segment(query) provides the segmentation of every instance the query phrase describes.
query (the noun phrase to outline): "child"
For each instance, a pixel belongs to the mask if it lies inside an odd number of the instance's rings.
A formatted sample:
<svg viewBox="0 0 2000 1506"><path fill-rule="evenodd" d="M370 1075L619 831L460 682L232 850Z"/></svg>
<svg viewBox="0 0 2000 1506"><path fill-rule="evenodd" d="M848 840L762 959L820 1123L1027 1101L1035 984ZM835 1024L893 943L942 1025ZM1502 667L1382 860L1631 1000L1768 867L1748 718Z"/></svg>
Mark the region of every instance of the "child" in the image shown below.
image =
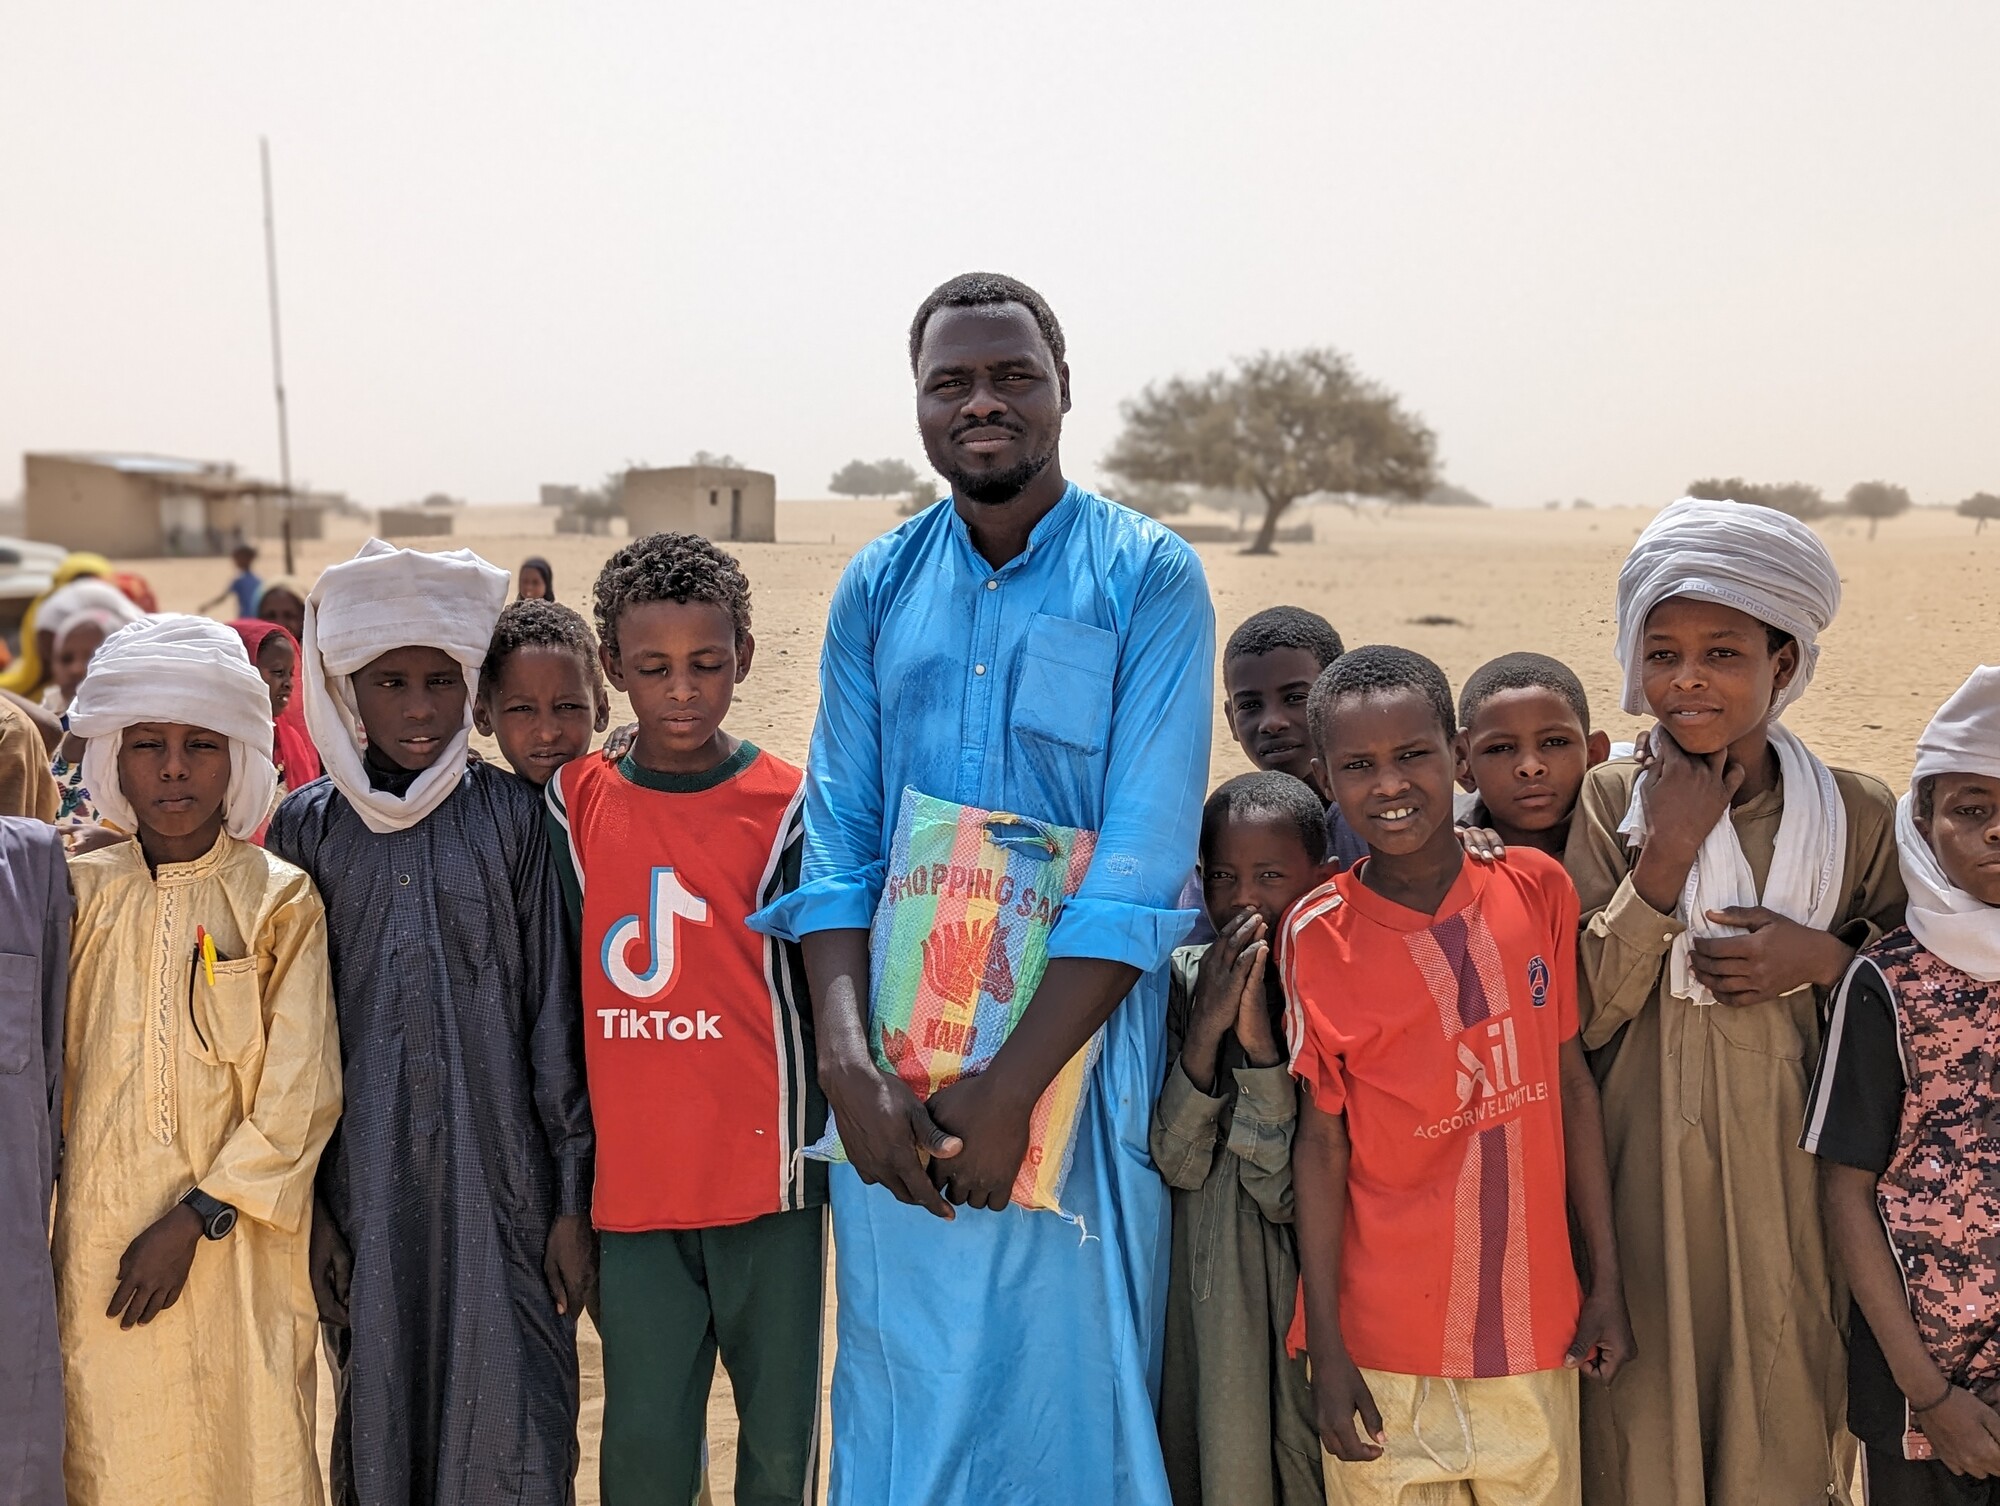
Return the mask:
<svg viewBox="0 0 2000 1506"><path fill-rule="evenodd" d="M518 570L517 601L543 600L555 602L552 569L544 558L537 556L526 559Z"/></svg>
<svg viewBox="0 0 2000 1506"><path fill-rule="evenodd" d="M1827 1235L1853 1293L1848 1369L1848 1425L1865 1447L1866 1499L1881 1506L1994 1506L2000 1499L2000 1147L1993 1130L2000 1113L2000 668L1981 667L1941 709L1920 740L1910 791L1899 801L1896 824L1901 870L1910 892L1906 928L1889 933L1856 958L1835 1001L1801 1143L1820 1158Z"/></svg>
<svg viewBox="0 0 2000 1506"><path fill-rule="evenodd" d="M1846 1499L1849 1471L1841 1435L1841 1339L1821 1227L1813 1162L1794 1146L1820 1027L1817 991L1837 985L1857 949L1902 920L1889 792L1872 778L1827 768L1776 718L1805 689L1841 594L1835 563L1810 527L1765 507L1685 499L1664 510L1640 535L1618 579L1618 637L1626 713L1655 715L1649 764L1608 763L1587 775L1565 857L1583 906L1579 961L1582 1032L1602 1085L1617 1221L1639 1354L1617 1387L1585 1397L1585 1462L1592 1500L1642 1506Z"/></svg>
<svg viewBox="0 0 2000 1506"><path fill-rule="evenodd" d="M251 1506L322 1500L314 1438L315 1316L307 1270L313 1172L341 1109L323 904L306 874L243 840L263 821L275 788L266 690L230 630L205 618L173 615L130 626L106 641L69 717L104 814L137 838L72 861L76 897L64 1063L64 1149L53 1246L66 1376L70 1505L180 1500Z"/></svg>
<svg viewBox="0 0 2000 1506"><path fill-rule="evenodd" d="M609 559L594 589L604 668L633 704L638 735L621 762L579 757L548 781L549 832L573 922L581 930L590 1095L599 1148L592 1214L601 1236L601 1318L606 1386L601 1476L606 1501L690 1501L701 1473L705 1414L717 1351L732 1377L739 1413L736 1499L764 1503L811 1500L816 1490L826 1167L800 1155L825 1126L798 950L750 932L744 919L797 884L803 771L727 733L721 725L752 662L748 583L734 559L697 535L661 532L632 542Z"/></svg>
<svg viewBox="0 0 2000 1506"><path fill-rule="evenodd" d="M596 644L585 621L575 612L550 600L525 599L508 606L501 612L480 673L480 694L474 708L475 725L482 735L494 737L514 773L541 789L557 769L587 752L593 732L605 731L610 708Z"/></svg>
<svg viewBox="0 0 2000 1506"><path fill-rule="evenodd" d="M44 694L43 707L58 716L67 711L88 672L92 658L108 636L137 617L136 613L125 615L97 608L85 608L68 616L55 636L53 663L54 681Z"/></svg>
<svg viewBox="0 0 2000 1506"><path fill-rule="evenodd" d="M0 814L53 823L58 817L60 797L54 781L43 729L28 710L0 693Z"/></svg>
<svg viewBox="0 0 2000 1506"><path fill-rule="evenodd" d="M589 1284L590 1136L575 969L535 791L499 768L466 763L473 687L506 593L507 575L467 551L421 554L371 540L354 559L326 570L308 599L302 692L328 777L292 794L270 823L268 845L313 873L327 902L347 1108L319 1179L313 1277L338 1368L338 1408L330 1463L335 1502L566 1500L575 1468L578 1376L573 1323Z"/></svg>
<svg viewBox="0 0 2000 1506"><path fill-rule="evenodd" d="M1166 1021L1169 1073L1157 1103L1150 1138L1153 1158L1173 1191L1172 1240L1160 1430L1170 1488L1179 1506L1209 1501L1245 1506L1315 1506L1325 1500L1313 1410L1304 1361L1283 1352L1298 1283L1290 1156L1297 1101L1280 1041L1282 998L1268 952L1287 910L1326 878L1324 810L1313 790L1289 774L1259 772L1228 780L1205 803L1201 840L1201 874L1207 911L1220 939L1211 947L1186 947L1174 954Z"/></svg>
<svg viewBox="0 0 2000 1506"><path fill-rule="evenodd" d="M1304 1086L1293 1164L1304 1295L1295 1341L1307 1342L1331 1503L1474 1500L1494 1506L1579 1501L1576 1369L1608 1382L1633 1350L1619 1276L1596 1087L1577 1038L1573 974L1576 897L1559 864L1534 849L1510 849L1499 863L1469 862L1451 822L1454 713L1448 683L1432 662L1402 649L1370 646L1344 656L1314 686L1309 717L1317 753L1341 805L1370 846L1367 859L1298 903L1286 925L1284 960L1292 1070ZM1571 1251L1571 1212L1589 1261L1581 1293Z"/></svg>
<svg viewBox="0 0 2000 1506"><path fill-rule="evenodd" d="M296 640L280 625L259 619L238 619L228 624L241 640L250 660L268 687L274 727L274 759L279 771L281 788L287 791L298 789L320 776L320 758L303 723L290 715L296 698L298 651Z"/></svg>
<svg viewBox="0 0 2000 1506"><path fill-rule="evenodd" d="M0 1493L13 1506L64 1506L62 1370L48 1233L57 1149L61 1140L62 1039L73 904L59 834L42 819L46 806L21 780L8 778L6 743L18 736L42 746L32 728L8 726L18 713L0 703L0 1273L0 1331L7 1335L0 1347ZM28 759L23 772L38 771L46 784L45 759Z"/></svg>
<svg viewBox="0 0 2000 1506"><path fill-rule="evenodd" d="M1565 850L1571 819L1586 772L1609 757L1610 745L1606 733L1591 731L1587 697L1577 676L1560 661L1535 653L1515 653L1496 658L1472 673L1461 691L1458 710L1461 729L1456 740L1457 776L1460 787L1478 796L1459 824L1493 829L1507 847L1528 846L1561 859Z"/></svg>
<svg viewBox="0 0 2000 1506"><path fill-rule="evenodd" d="M1258 769L1287 773L1317 789L1306 709L1309 692L1323 670L1343 654L1342 640L1326 619L1301 607L1279 606L1260 611L1244 621L1228 639L1223 653L1224 711L1233 737ZM1343 870L1365 854L1366 848L1327 794L1328 859Z"/></svg>
<svg viewBox="0 0 2000 1506"><path fill-rule="evenodd" d="M247 618L257 613L264 582L251 570L259 551L246 542L233 547L230 558L239 572L221 591L200 606L197 611L205 613L234 595L237 606L236 617Z"/></svg>

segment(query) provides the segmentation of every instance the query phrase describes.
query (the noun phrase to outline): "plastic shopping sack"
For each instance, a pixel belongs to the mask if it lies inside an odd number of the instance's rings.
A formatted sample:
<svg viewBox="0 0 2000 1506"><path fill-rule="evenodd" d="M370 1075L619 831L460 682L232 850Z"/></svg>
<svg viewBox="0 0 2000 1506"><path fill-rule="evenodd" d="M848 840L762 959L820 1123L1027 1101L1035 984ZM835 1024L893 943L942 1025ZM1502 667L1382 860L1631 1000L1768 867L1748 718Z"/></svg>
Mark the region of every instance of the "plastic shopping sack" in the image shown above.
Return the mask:
<svg viewBox="0 0 2000 1506"><path fill-rule="evenodd" d="M921 1099L988 1066L1026 1009L1047 968L1049 931L1088 870L1096 834L954 803L904 790L881 898L872 924L870 1040L878 1066L902 1079ZM1073 1156L1076 1129L1103 1033L1101 1028L1058 1073L1032 1111L1028 1152L1012 1187L1013 1202L1065 1215L1060 1196ZM821 1160L846 1160L832 1122L822 1140L805 1153Z"/></svg>

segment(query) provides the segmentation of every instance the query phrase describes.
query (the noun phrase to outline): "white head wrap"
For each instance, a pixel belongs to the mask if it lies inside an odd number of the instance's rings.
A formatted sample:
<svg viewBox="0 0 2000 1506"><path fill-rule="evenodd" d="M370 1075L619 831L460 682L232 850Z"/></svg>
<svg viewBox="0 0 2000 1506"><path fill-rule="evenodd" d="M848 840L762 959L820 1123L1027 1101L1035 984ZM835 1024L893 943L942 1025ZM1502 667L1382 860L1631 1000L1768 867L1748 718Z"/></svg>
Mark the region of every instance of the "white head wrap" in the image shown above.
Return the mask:
<svg viewBox="0 0 2000 1506"><path fill-rule="evenodd" d="M1910 791L1899 800L1896 825L1900 865L1909 894L1906 922L1919 942L1950 965L1983 982L2000 982L2000 908L1990 906L1951 884L1929 843L1915 827L1914 788L1924 779L1941 774L1975 774L2000 779L2000 667L1981 666L1939 710L1919 740Z"/></svg>
<svg viewBox="0 0 2000 1506"><path fill-rule="evenodd" d="M1813 676L1819 658L1818 636L1835 617L1842 597L1838 571L1822 540L1807 524L1771 508L1733 502L1682 498L1661 511L1638 537L1620 573L1617 590L1617 655L1624 670L1623 710L1632 715L1645 715L1642 645L1646 620L1655 605L1674 596L1692 596L1731 606L1790 635L1799 642L1800 664L1792 681L1773 701L1773 718L1802 695Z"/></svg>
<svg viewBox="0 0 2000 1506"><path fill-rule="evenodd" d="M50 632L58 642L68 622L85 611L96 610L110 614L120 624L136 621L146 614L110 582L97 578L87 577L73 581L51 593L41 604L36 616L36 632Z"/></svg>
<svg viewBox="0 0 2000 1506"><path fill-rule="evenodd" d="M103 819L129 833L138 831L137 817L119 782L116 759L125 729L143 721L205 727L230 741L231 772L223 823L232 837L249 838L269 814L277 789L277 774L271 758L273 730L268 687L245 656L240 638L225 625L205 617L164 613L127 625L105 639L69 712L69 729L86 740L81 775Z"/></svg>
<svg viewBox="0 0 2000 1506"><path fill-rule="evenodd" d="M1832 622L1841 600L1837 569L1820 537L1798 519L1762 506L1682 498L1661 511L1636 541L1620 573L1617 590L1617 654L1624 671L1623 709L1636 716L1649 710L1642 686L1644 624L1654 607L1671 597L1695 597L1735 608L1794 637L1800 661L1792 682L1774 697L1768 736L1779 765L1784 801L1772 864L1761 895L1728 812L1703 841L1674 913L1687 929L1676 938L1670 954L1670 992L1701 1006L1715 1003L1714 996L1692 973L1693 939L1739 932L1706 919L1709 911L1760 905L1819 930L1832 926L1844 893L1846 813L1830 770L1776 716L1803 693L1818 664L1818 635ZM1644 802L1651 779L1642 774L1620 830L1632 846L1643 846L1652 828Z"/></svg>
<svg viewBox="0 0 2000 1506"><path fill-rule="evenodd" d="M306 601L301 684L306 720L328 775L372 831L383 833L412 827L438 807L457 786L465 768L479 673L512 578L468 549L431 553L402 549L371 538L353 559L324 570ZM365 737L352 684L353 674L383 654L406 645L439 648L464 667L468 689L462 725L435 763L419 775L402 797L372 787L364 759Z"/></svg>

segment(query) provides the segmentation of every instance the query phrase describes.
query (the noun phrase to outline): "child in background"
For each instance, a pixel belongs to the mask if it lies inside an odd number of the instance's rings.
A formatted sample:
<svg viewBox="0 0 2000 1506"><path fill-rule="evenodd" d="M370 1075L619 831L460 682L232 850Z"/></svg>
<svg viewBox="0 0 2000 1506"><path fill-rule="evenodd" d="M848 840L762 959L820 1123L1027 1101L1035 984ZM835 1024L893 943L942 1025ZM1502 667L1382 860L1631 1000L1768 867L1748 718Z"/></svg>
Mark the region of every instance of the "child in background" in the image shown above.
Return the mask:
<svg viewBox="0 0 2000 1506"><path fill-rule="evenodd" d="M1807 686L1840 598L1840 578L1824 544L1809 526L1765 507L1685 499L1663 510L1638 538L1617 582L1617 641L1627 714L1653 713L1649 763L1607 763L1587 775L1565 857L1583 906L1579 956L1582 1033L1601 1081L1618 1227L1639 1354L1615 1388L1585 1395L1586 1486L1594 1502L1655 1506L1845 1499L1851 1469L1842 1432L1841 1333L1819 1214L1816 1166L1795 1146L1820 1026L1819 993L1837 986L1857 949L1901 923L1904 899L1892 832L1894 803L1879 781L1827 767L1777 719Z"/></svg>
<svg viewBox="0 0 2000 1506"><path fill-rule="evenodd" d="M552 570L547 561L541 557L530 557L522 563L517 574L517 601L543 600L551 602L555 601Z"/></svg>
<svg viewBox="0 0 2000 1506"><path fill-rule="evenodd" d="M247 618L257 613L264 583L251 569L259 552L249 543L240 543L232 549L230 557L238 572L220 592L200 605L197 611L205 613L226 600L233 594L236 600L236 617Z"/></svg>
<svg viewBox="0 0 2000 1506"><path fill-rule="evenodd" d="M1253 614L1230 635L1223 652L1224 710L1232 735L1256 768L1288 774L1319 789L1313 767L1312 739L1305 715L1308 696L1319 675L1344 652L1340 636L1325 618L1297 606L1276 606ZM1325 790L1329 861L1342 870L1365 854L1366 846L1347 823Z"/></svg>
<svg viewBox="0 0 2000 1506"><path fill-rule="evenodd" d="M1577 676L1558 660L1534 653L1512 653L1491 661L1474 671L1461 690L1458 707L1460 727L1456 743L1458 784L1478 798L1460 817L1460 825L1493 829L1507 847L1528 846L1561 859L1566 846L1571 820L1586 772L1610 756L1608 735L1591 730L1587 697Z"/></svg>
<svg viewBox="0 0 2000 1506"><path fill-rule="evenodd" d="M301 693L329 777L291 795L271 821L267 845L315 875L328 909L347 1107L320 1176L312 1277L339 1374L331 1470L335 1502L567 1500L575 1469L578 1380L574 1324L590 1283L588 1208L592 1150L575 967L535 790L497 767L466 764L474 687L507 590L507 575L467 551L425 554L370 541L354 559L324 571L309 598Z"/></svg>
<svg viewBox="0 0 2000 1506"><path fill-rule="evenodd" d="M700 536L662 532L633 541L609 559L594 589L605 670L635 709L637 738L624 759L575 758L548 780L549 836L583 953L588 1079L598 1147L592 1213L601 1238L601 1323L606 1381L601 1479L605 1501L690 1501L701 1478L705 1412L717 1354L730 1373L739 1414L736 1500L764 1505L815 1498L827 1168L800 1155L825 1128L803 967L796 948L750 932L745 917L796 886L802 846L802 770L727 733L721 725L753 660L748 583L734 559Z"/></svg>
<svg viewBox="0 0 2000 1506"><path fill-rule="evenodd" d="M138 838L71 862L76 897L64 1063L64 1151L53 1244L66 1377L70 1506L180 1500L235 1506L314 1506L323 1498L314 1443L315 1325L307 1262L314 1170L340 1111L341 1092L323 907L306 874L245 841L267 814L275 786L266 689L228 629L203 617L165 616L128 627L106 641L70 715L88 777L107 815Z"/></svg>
<svg viewBox="0 0 2000 1506"><path fill-rule="evenodd" d="M1874 1506L1994 1506L2000 1499L2000 1142L1993 1129L2000 1118L2000 668L1982 667L1946 702L1919 741L1913 779L1896 812L1900 866L1910 894L1906 928L1891 932L1857 956L1835 1001L1800 1143L1820 1158L1827 1235L1854 1296L1848 1355L1848 1425L1865 1447L1866 1498Z"/></svg>
<svg viewBox="0 0 2000 1506"><path fill-rule="evenodd" d="M1313 790L1289 774L1261 772L1231 779L1210 796L1204 808L1200 850L1204 901L1219 940L1211 947L1186 947L1174 953L1166 1022L1169 1070L1149 1136L1153 1157L1172 1191L1173 1218L1160 1431L1170 1487L1177 1506L1227 1502L1234 1506L1316 1506L1326 1498L1305 1360L1284 1352L1299 1279L1293 1216L1291 1148L1297 1097L1281 1042L1283 1000L1269 952L1287 910L1326 878L1324 809Z"/></svg>
<svg viewBox="0 0 2000 1506"><path fill-rule="evenodd" d="M298 645L286 629L262 619L239 619L228 624L242 641L252 663L268 686L274 726L274 761L279 769L281 788L289 793L320 777L321 762L303 722L291 715L296 700Z"/></svg>
<svg viewBox="0 0 2000 1506"><path fill-rule="evenodd" d="M493 737L516 774L539 788L546 785L557 769L587 753L593 732L603 732L608 724L609 704L595 640L581 615L551 600L522 599L501 612L480 674L480 693L474 708L475 725L481 734Z"/></svg>
<svg viewBox="0 0 2000 1506"><path fill-rule="evenodd" d="M98 608L85 608L68 617L56 635L53 661L54 683L44 692L43 707L58 717L67 711L88 672L92 658L108 636L135 618L137 614L122 614Z"/></svg>
<svg viewBox="0 0 2000 1506"><path fill-rule="evenodd" d="M1345 655L1315 684L1309 714L1318 757L1341 805L1369 844L1369 857L1298 903L1286 924L1283 949L1292 1071L1304 1085L1293 1165L1304 1296L1294 1342L1308 1346L1331 1503L1473 1500L1492 1506L1578 1502L1577 1369L1608 1383L1633 1350L1620 1278L1596 1088L1576 1035L1574 972L1575 894L1559 863L1532 848L1510 849L1499 863L1469 863L1451 822L1454 716L1448 682L1432 662L1402 649L1370 646ZM1581 1294L1571 1246L1571 1213L1588 1261Z"/></svg>

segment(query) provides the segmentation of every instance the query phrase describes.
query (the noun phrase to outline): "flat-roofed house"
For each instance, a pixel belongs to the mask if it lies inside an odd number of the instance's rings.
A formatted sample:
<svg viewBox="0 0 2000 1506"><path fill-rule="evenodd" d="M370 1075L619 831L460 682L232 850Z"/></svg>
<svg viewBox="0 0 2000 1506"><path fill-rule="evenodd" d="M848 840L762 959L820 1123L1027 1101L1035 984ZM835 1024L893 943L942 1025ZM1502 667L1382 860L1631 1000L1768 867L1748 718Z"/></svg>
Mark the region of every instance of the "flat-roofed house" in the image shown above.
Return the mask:
<svg viewBox="0 0 2000 1506"><path fill-rule="evenodd" d="M633 469L625 473L621 498L630 534L634 537L658 531L690 532L718 541L775 542L776 492L774 475L752 470L699 465L656 469Z"/></svg>
<svg viewBox="0 0 2000 1506"><path fill-rule="evenodd" d="M74 452L24 455L23 530L29 538L75 550L89 550L114 558L225 554L238 543L275 535L281 525L283 489L279 484L239 475L231 464L145 454Z"/></svg>

